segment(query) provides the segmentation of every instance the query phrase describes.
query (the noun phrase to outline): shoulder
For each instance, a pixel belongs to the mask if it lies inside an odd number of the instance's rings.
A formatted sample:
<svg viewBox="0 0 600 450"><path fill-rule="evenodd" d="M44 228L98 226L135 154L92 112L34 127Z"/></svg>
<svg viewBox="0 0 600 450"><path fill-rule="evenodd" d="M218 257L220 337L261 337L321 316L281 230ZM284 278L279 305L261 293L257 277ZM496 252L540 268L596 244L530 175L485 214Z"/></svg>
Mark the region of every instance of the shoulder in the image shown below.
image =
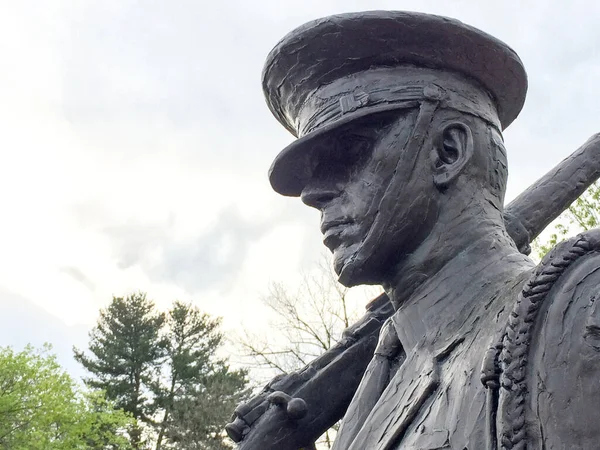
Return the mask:
<svg viewBox="0 0 600 450"><path fill-rule="evenodd" d="M588 357L595 362L588 368L600 371L597 358L600 358L600 230L594 230L582 234L567 243L561 248L556 248L547 260L542 262L543 267L537 272L557 272L556 279L550 285L542 304L539 308L531 342L531 363L545 362L553 367L580 361ZM538 355L540 349L544 355ZM537 278L545 278L543 274Z"/></svg>
<svg viewBox="0 0 600 450"><path fill-rule="evenodd" d="M555 280L548 284L548 291L542 301L534 321L530 344L528 378L530 411L537 417L534 433L542 439L546 448L595 448L600 438L600 352L600 230L592 230L558 246L545 258L536 272L538 280L544 281L544 277L555 272Z"/></svg>

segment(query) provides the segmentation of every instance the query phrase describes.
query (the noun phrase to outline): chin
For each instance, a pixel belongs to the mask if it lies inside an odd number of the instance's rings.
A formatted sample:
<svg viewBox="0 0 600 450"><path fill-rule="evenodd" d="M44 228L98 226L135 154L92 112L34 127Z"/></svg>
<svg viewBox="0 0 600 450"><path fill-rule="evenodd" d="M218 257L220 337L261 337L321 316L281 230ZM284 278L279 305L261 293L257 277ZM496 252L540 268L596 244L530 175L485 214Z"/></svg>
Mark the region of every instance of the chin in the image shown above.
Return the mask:
<svg viewBox="0 0 600 450"><path fill-rule="evenodd" d="M337 257L336 253L334 253L333 262L333 268L337 276L339 277L345 265L345 260Z"/></svg>
<svg viewBox="0 0 600 450"><path fill-rule="evenodd" d="M359 245L352 246L334 251L333 266L338 278L338 282L349 288L360 285L377 285L381 284L380 276L375 276L379 273L373 267L369 267L365 261L357 261Z"/></svg>
<svg viewBox="0 0 600 450"><path fill-rule="evenodd" d="M333 266L334 270L338 277L338 281L342 284L347 287L351 287L357 284L346 284L352 280L346 280L347 271L346 269L352 265L352 261L356 258L356 249L353 249L354 246L350 247L340 246L333 253Z"/></svg>

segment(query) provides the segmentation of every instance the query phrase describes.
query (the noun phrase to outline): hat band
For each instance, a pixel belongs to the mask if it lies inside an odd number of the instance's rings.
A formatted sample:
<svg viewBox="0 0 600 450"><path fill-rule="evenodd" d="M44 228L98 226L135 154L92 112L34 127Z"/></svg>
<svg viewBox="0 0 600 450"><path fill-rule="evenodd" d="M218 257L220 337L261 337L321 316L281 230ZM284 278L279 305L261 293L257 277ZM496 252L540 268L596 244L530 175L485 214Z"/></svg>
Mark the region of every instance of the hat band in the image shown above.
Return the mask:
<svg viewBox="0 0 600 450"><path fill-rule="evenodd" d="M361 116L368 113L368 109L373 108L379 110L386 105L393 109L416 108L424 99L433 99L439 101L439 109L446 108L473 115L482 119L501 130L500 122L495 108L488 94L478 89L452 83L452 89L444 89L439 84L448 85L447 79L444 83L421 82L412 79L410 85L386 87L377 86L372 89L366 89L359 87L351 91L336 95L326 99L318 98L315 104L308 101L298 117L298 137L301 137L335 121L359 112Z"/></svg>

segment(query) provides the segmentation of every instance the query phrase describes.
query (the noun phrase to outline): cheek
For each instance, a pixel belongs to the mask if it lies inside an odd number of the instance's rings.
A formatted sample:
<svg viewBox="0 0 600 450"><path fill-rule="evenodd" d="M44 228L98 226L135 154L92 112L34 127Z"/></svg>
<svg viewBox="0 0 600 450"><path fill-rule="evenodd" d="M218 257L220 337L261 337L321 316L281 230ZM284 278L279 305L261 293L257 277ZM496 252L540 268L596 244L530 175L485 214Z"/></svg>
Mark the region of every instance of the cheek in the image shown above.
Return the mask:
<svg viewBox="0 0 600 450"><path fill-rule="evenodd" d="M375 193L369 185L361 184L354 184L349 186L348 186L344 194L347 200L345 203L347 208L346 215L353 217L357 223L360 223L368 217L371 210L373 210L372 206L375 202L376 197Z"/></svg>
<svg viewBox="0 0 600 450"><path fill-rule="evenodd" d="M355 211L366 217L373 215L378 211L380 202L390 181L393 170L386 170L388 167L379 161L372 161L372 163L365 167L360 173L356 173L351 182L347 184L345 191L348 199L348 203L354 206Z"/></svg>
<svg viewBox="0 0 600 450"><path fill-rule="evenodd" d="M438 203L435 197L425 191L419 192L411 192L411 197L407 196L399 200L398 210L389 231L389 237L391 242L395 242L397 249L405 253L410 252L420 245L421 242L427 237L437 220L438 208Z"/></svg>

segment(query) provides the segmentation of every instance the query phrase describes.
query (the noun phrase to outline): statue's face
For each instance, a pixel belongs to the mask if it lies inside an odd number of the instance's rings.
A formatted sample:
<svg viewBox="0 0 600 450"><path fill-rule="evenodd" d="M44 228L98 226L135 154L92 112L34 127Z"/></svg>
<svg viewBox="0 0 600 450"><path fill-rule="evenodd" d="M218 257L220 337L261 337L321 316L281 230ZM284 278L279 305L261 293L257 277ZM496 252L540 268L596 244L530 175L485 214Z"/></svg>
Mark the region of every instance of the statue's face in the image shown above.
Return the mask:
<svg viewBox="0 0 600 450"><path fill-rule="evenodd" d="M321 230L324 236L324 244L333 252L335 269L339 276L348 264L355 262L369 232L383 233L379 247L367 252L377 254L377 258L368 258L367 267L360 267L361 275L343 282L348 285L381 283L385 268L397 262L392 259L401 257L403 250L408 251L418 243L420 233L419 224L425 222L422 215L427 216L428 205L422 205L416 200L425 198L434 185L425 173L429 168L428 159L421 154L407 180L396 180L395 172L402 149L412 131L416 112L397 112L373 116L353 122L337 132L315 156L313 175L303 190L301 196L303 203L321 210ZM379 211L380 204L389 183L406 181L406 185L396 203L394 211ZM372 230L376 217L381 214L392 214L394 226L386 230ZM358 260L366 259L364 254Z"/></svg>

